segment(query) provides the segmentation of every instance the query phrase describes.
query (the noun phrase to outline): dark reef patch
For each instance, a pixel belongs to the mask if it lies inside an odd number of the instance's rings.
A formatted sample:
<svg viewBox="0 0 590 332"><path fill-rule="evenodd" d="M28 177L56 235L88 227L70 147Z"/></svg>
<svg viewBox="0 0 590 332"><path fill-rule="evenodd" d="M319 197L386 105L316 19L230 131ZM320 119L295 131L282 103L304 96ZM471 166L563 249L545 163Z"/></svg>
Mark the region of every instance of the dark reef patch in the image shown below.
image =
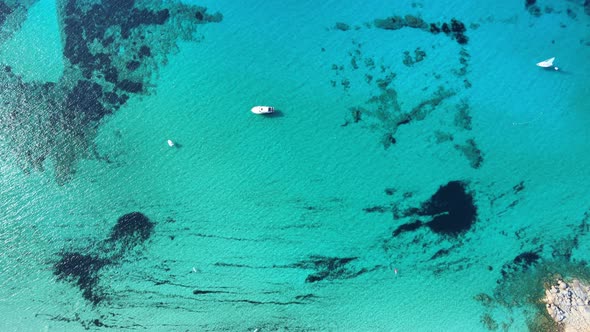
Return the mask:
<svg viewBox="0 0 590 332"><path fill-rule="evenodd" d="M387 30L398 30L407 27L421 30L435 34L442 32L458 42L461 46L467 44L469 39L465 34L467 29L464 23L454 18L453 17L449 23L428 23L419 17L411 15L406 15L405 17L397 16L393 16L382 19L375 19L373 23L375 27Z"/></svg>
<svg viewBox="0 0 590 332"><path fill-rule="evenodd" d="M13 8L9 7L4 1L0 1L0 26L4 24L8 15L9 15L13 12Z"/></svg>
<svg viewBox="0 0 590 332"><path fill-rule="evenodd" d="M295 296L295 300L299 300L299 301L303 300L307 300L312 301L319 297L312 293L308 293L308 294L299 295Z"/></svg>
<svg viewBox="0 0 590 332"><path fill-rule="evenodd" d="M409 51L404 51L404 55L403 64L409 67L413 66L416 63L423 61L426 56L426 53L419 47L414 50L414 58L412 58Z"/></svg>
<svg viewBox="0 0 590 332"><path fill-rule="evenodd" d="M126 68L131 71L133 71L139 68L141 64L139 61L138 61L133 60L126 63Z"/></svg>
<svg viewBox="0 0 590 332"><path fill-rule="evenodd" d="M40 0L5 0L0 2L0 44L1 44L12 38L17 31L19 31L29 16L28 13L29 9L36 4Z"/></svg>
<svg viewBox="0 0 590 332"><path fill-rule="evenodd" d="M513 263L517 265L522 266L527 268L538 261L541 257L537 253L530 251L528 251L521 254L520 254L514 258Z"/></svg>
<svg viewBox="0 0 590 332"><path fill-rule="evenodd" d="M100 291L96 289L98 282L98 272L101 268L110 263L108 260L99 258L96 256L83 254L75 252L67 252L61 254L61 258L58 262L54 264L54 273L57 277L58 281L64 280L76 284L82 292L82 297L95 305L104 300L104 296Z"/></svg>
<svg viewBox="0 0 590 332"><path fill-rule="evenodd" d="M461 48L459 55L460 55L459 60L461 67L458 68L460 69L453 69L453 72L458 76L465 76L468 72L470 55L465 48ZM468 88L472 85L466 81L465 83L465 87Z"/></svg>
<svg viewBox="0 0 590 332"><path fill-rule="evenodd" d="M350 26L348 24L340 22L337 22L334 28L337 30L343 31L347 31L350 30Z"/></svg>
<svg viewBox="0 0 590 332"><path fill-rule="evenodd" d="M346 65L332 64L331 69L336 77L329 82L333 87L337 87L339 82L347 93L359 83L361 78L369 85L376 89L370 93L364 105L354 105L349 108L341 127L359 123L361 127L376 131L379 142L386 150L399 143L396 135L399 127L403 125L409 125L415 122L425 120L430 114L438 109L449 108L442 103L455 99L453 97L463 90L463 85L454 87L446 82L434 87L429 81L421 90L430 92L422 93L426 98L412 101L411 105L403 107L398 100L398 93L395 81L397 74L390 70L390 66L375 61L374 57L366 56L363 51L361 42L353 40L354 49L348 51L350 66ZM458 112L455 117L455 125L470 130L471 126L470 106L464 97L457 105ZM404 50L403 61L404 65L411 67L422 61L426 61L427 57L423 47L416 47L413 52ZM467 76L470 56L465 48L461 47L459 51L459 67L450 70L458 76ZM474 156L469 162L475 167L479 167L482 161L481 151L477 150L475 145L470 142L455 148L463 148L465 155L469 157ZM450 23L443 26L450 33L464 33L467 29L463 23L453 18ZM395 17L385 24L397 24L406 18ZM469 80L465 77L461 77L465 88L471 87ZM344 75L348 68L355 79L350 79ZM365 68L368 71L356 76L354 72ZM441 80L441 74L433 73L435 80Z"/></svg>
<svg viewBox="0 0 590 332"><path fill-rule="evenodd" d="M396 190L395 188L385 188L384 191L386 195L390 196L394 194L395 194Z"/></svg>
<svg viewBox="0 0 590 332"><path fill-rule="evenodd" d="M441 32L455 40L461 45L467 44L469 39L465 34L467 30L464 23L454 18L452 18L450 22L441 24L437 23L431 23L429 26L428 31L434 34L438 34Z"/></svg>
<svg viewBox="0 0 590 332"><path fill-rule="evenodd" d="M383 19L375 19L374 22L375 27L382 29L389 30L397 30L402 28L406 26L405 22L403 18L399 16L393 16Z"/></svg>
<svg viewBox="0 0 590 332"><path fill-rule="evenodd" d="M371 207L363 208L363 211L367 213L383 213L390 212L391 210L391 208L384 206L373 206Z"/></svg>
<svg viewBox="0 0 590 332"><path fill-rule="evenodd" d="M153 233L155 224L148 219L145 215L139 212L131 212L133 213L126 214L120 217L111 231L109 239L115 241L121 241L129 243L141 243L147 240Z"/></svg>
<svg viewBox="0 0 590 332"><path fill-rule="evenodd" d="M200 290L196 289L191 292L195 295L204 295L209 294L226 293L230 293L226 291L207 290Z"/></svg>
<svg viewBox="0 0 590 332"><path fill-rule="evenodd" d="M405 25L411 28L419 29L423 29L423 30L427 29L428 25L422 18L416 16L410 15L405 15L404 19Z"/></svg>
<svg viewBox="0 0 590 332"><path fill-rule="evenodd" d="M140 82L136 82L129 80L125 79L117 83L117 88L118 88L126 92L133 93L139 93L143 91L143 84Z"/></svg>
<svg viewBox="0 0 590 332"><path fill-rule="evenodd" d="M195 16L196 19L200 21L202 21L204 18L203 12L199 11L196 11Z"/></svg>
<svg viewBox="0 0 590 332"><path fill-rule="evenodd" d="M423 226L423 224L420 220L416 220L416 221L408 223L401 225L394 230L392 234L394 237L399 235L400 233L414 231Z"/></svg>
<svg viewBox="0 0 590 332"><path fill-rule="evenodd" d="M403 111L398 100L398 94L396 90L390 87L396 75L393 72L384 77L376 80L375 82L380 91L379 95L370 97L367 101L368 107L353 106L349 109L352 116L352 120L348 120L341 126L346 126L351 123L356 123L367 118L373 121L367 121L367 127L382 128L381 143L386 150L397 143L395 135L400 126L409 124L414 121L422 121L432 112L445 100L455 95L454 91L448 90L441 86L429 99L425 99L408 111Z"/></svg>
<svg viewBox="0 0 590 332"><path fill-rule="evenodd" d="M431 221L424 222L419 219L409 223L404 224L396 228L392 235L395 237L403 233L417 230L423 226L427 226L431 231L437 234L455 237L466 232L471 229L477 218L477 209L474 203L472 194L467 191L466 184L460 181L452 181L441 187L433 194L429 200L421 204L420 208L409 208L402 216L415 218L429 216ZM396 215L394 210L394 217Z"/></svg>
<svg viewBox="0 0 590 332"><path fill-rule="evenodd" d="M100 286L100 270L106 266L113 266L121 262L124 257L129 255L130 249L145 242L153 233L155 224L148 219L145 215L139 212L133 212L119 217L110 233L109 237L105 240L96 244L91 252L87 252L83 254L76 251L63 252L58 254L61 258L53 265L53 269L58 281L64 281L69 282L77 286L82 292L83 298L95 305L105 301L108 295L108 287Z"/></svg>
<svg viewBox="0 0 590 332"><path fill-rule="evenodd" d="M429 215L433 217L431 221L426 224L434 233L456 236L469 230L474 223L477 217L477 209L473 201L473 196L467 192L465 183L460 181L452 181L447 184L440 187L430 200L424 203L418 213L420 216Z"/></svg>
<svg viewBox="0 0 590 332"><path fill-rule="evenodd" d="M63 44L64 74L57 82L47 86L45 82L22 82L21 78L5 70L0 76L3 83L0 92L1 100L11 100L0 111L0 135L6 138L10 147L10 152L16 156L17 163L26 173L33 169L43 171L43 160L52 159L57 184L64 185L75 173L77 160L82 157L96 156L94 142L101 120L117 111L132 96L144 96L153 91L151 81L161 65L166 64L168 54L175 49L178 39L186 41L197 40L196 30L198 25L222 20L222 14L207 14L206 8L189 5L176 1L157 1L149 4L144 1L124 0L60 0L57 4L57 13ZM35 0L20 1L0 1L0 42L10 37L27 17L26 12ZM22 137L30 137L31 141L23 142ZM24 108L26 104L39 106ZM10 27L6 26L9 17Z"/></svg>
<svg viewBox="0 0 590 332"><path fill-rule="evenodd" d="M108 324L104 323L102 319L104 319L106 315L101 315L102 320L97 318L91 319L82 319L78 313L75 313L73 318L68 318L63 315L59 315L55 316L44 314L35 314L35 317L39 317L46 316L50 321L66 322L71 323L76 322L80 324L85 330L89 330L94 329L98 327L106 328L110 328L120 330L131 328L128 326L121 326Z"/></svg>
<svg viewBox="0 0 590 332"><path fill-rule="evenodd" d="M457 105L456 109L457 109L454 120L454 125L459 128L467 130L471 130L472 128L472 118L469 111L469 105L466 100L462 100L462 102L458 104Z"/></svg>
<svg viewBox="0 0 590 332"><path fill-rule="evenodd" d="M84 117L82 123L86 124L90 121L97 121L106 115L110 114L111 110L105 108L101 102L100 102L103 96L103 92L102 88L99 84L86 80L79 80L75 87L68 94L66 102L68 106L67 110L69 115L73 117L80 116Z"/></svg>
<svg viewBox="0 0 590 332"><path fill-rule="evenodd" d="M151 51L150 47L144 45L140 47L138 54L140 58L147 57L151 56Z"/></svg>
<svg viewBox="0 0 590 332"><path fill-rule="evenodd" d="M450 253L450 249L441 249L439 250L429 259L433 260L446 256Z"/></svg>
<svg viewBox="0 0 590 332"><path fill-rule="evenodd" d="M483 162L483 155L481 150L477 146L476 142L472 139L468 139L463 145L455 144L454 147L463 153L469 162L471 167L475 169L480 168Z"/></svg>
<svg viewBox="0 0 590 332"><path fill-rule="evenodd" d="M541 16L541 8L536 4L536 0L525 0L525 9L532 15L537 17Z"/></svg>
<svg viewBox="0 0 590 332"><path fill-rule="evenodd" d="M509 278L517 273L521 273L526 271L534 266L542 260L540 255L541 249L533 251L526 251L518 255L510 262L503 265L501 270L501 274L503 278Z"/></svg>
<svg viewBox="0 0 590 332"><path fill-rule="evenodd" d="M374 270L381 267L377 266L370 270L366 268L356 269L351 263L357 260L357 257L348 257L342 258L313 255L306 260L286 266L284 267L315 270L316 272L309 274L305 280L306 283L313 283L325 280L351 279L363 274Z"/></svg>

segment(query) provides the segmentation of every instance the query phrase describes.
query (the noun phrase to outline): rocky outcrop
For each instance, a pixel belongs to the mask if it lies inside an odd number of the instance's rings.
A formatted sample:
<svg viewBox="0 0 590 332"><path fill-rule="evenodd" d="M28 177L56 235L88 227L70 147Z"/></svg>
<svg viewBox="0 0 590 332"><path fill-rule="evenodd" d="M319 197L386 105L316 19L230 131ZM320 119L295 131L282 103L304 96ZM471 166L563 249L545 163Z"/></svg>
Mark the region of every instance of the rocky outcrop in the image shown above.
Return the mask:
<svg viewBox="0 0 590 332"><path fill-rule="evenodd" d="M543 300L546 304L547 312L553 319L557 323L562 327L564 332L575 332L590 331L590 287L575 279L568 283L558 278L557 283L545 291L546 295Z"/></svg>

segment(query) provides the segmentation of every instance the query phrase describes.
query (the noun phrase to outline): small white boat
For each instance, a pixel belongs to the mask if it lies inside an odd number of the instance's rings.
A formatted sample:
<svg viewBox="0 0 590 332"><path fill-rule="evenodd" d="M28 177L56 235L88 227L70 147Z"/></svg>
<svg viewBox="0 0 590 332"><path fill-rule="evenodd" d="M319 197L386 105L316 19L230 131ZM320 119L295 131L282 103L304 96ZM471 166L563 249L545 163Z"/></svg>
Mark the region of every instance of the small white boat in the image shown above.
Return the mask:
<svg viewBox="0 0 590 332"><path fill-rule="evenodd" d="M168 139L167 142L167 143L169 146L170 147L174 147L175 145L175 144L172 140Z"/></svg>
<svg viewBox="0 0 590 332"><path fill-rule="evenodd" d="M256 106L251 109L251 110L252 113L257 114L269 114L275 112L274 107L268 106Z"/></svg>
<svg viewBox="0 0 590 332"><path fill-rule="evenodd" d="M554 70L558 70L560 69L556 66L553 66L553 65L555 58L556 57L553 57L546 60L540 62L536 64L538 66L544 68L553 68Z"/></svg>

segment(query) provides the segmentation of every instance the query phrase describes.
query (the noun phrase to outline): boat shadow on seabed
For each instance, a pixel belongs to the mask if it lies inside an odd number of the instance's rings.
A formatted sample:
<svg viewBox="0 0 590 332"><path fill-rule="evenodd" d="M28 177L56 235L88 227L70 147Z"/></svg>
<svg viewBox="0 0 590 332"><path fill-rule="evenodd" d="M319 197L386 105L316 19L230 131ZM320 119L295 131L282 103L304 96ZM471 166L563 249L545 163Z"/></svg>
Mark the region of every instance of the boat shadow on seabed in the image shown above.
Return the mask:
<svg viewBox="0 0 590 332"><path fill-rule="evenodd" d="M536 65L546 71L551 71L558 72L558 73L571 75L572 73L573 72L565 71L561 68L557 66L554 66L555 57L553 57L546 60L537 63Z"/></svg>
<svg viewBox="0 0 590 332"><path fill-rule="evenodd" d="M272 113L264 114L260 114L267 118L273 118L284 117L284 113L281 110L275 109L274 110Z"/></svg>

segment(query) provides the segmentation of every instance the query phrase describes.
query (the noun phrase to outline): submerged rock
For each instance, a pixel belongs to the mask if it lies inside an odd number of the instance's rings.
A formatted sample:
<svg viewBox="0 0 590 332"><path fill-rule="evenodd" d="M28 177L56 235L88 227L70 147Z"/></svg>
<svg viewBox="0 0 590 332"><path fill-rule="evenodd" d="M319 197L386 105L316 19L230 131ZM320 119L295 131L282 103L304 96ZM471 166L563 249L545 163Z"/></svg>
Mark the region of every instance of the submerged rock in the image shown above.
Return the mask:
<svg viewBox="0 0 590 332"><path fill-rule="evenodd" d="M454 145L455 149L462 152L469 162L471 167L475 169L480 168L483 162L483 154L481 150L477 146L476 142L472 139L468 139L463 145L457 144Z"/></svg>
<svg viewBox="0 0 590 332"><path fill-rule="evenodd" d="M408 223L398 226L392 235L395 237L402 233L415 231L424 226L428 227L431 231L437 234L455 237L468 231L475 222L477 218L477 208L474 203L472 194L468 191L464 182L460 181L452 181L444 185L439 187L436 193L432 195L430 199L421 204L420 208L412 208L407 210L404 214L405 217L431 217L430 221L424 222L418 219Z"/></svg>
<svg viewBox="0 0 590 332"><path fill-rule="evenodd" d="M440 187L430 200L424 203L419 213L421 215L430 215L434 218L426 224L433 232L441 234L451 235L455 236L470 229L477 217L477 209L474 204L472 195L467 192L465 183L458 181L452 181L447 184Z"/></svg>
<svg viewBox="0 0 590 332"><path fill-rule="evenodd" d="M402 28L407 25L405 21L402 17L398 16L393 16L383 19L376 19L375 18L374 23L377 28L388 30L397 30Z"/></svg>
<svg viewBox="0 0 590 332"><path fill-rule="evenodd" d="M148 219L145 215L139 212L133 212L124 215L119 218L111 231L110 236L102 242L95 243L90 251L86 250L82 253L73 251L69 251L58 253L59 259L53 266L53 271L56 276L58 281L65 281L73 284L81 290L83 298L96 305L103 301L107 294L108 287L99 287L100 275L100 271L103 267L115 265L125 258L130 258L125 254L128 254L130 249L146 241L153 233L155 224Z"/></svg>
<svg viewBox="0 0 590 332"><path fill-rule="evenodd" d="M336 30L347 31L351 28L350 27L348 24L342 22L338 22L335 24L335 28Z"/></svg>
<svg viewBox="0 0 590 332"><path fill-rule="evenodd" d="M308 259L291 265L290 267L315 270L315 273L309 274L305 280L306 283L312 283L326 280L351 279L370 271L366 268L356 269L352 263L358 259L357 257L328 257L316 255L312 255Z"/></svg>
<svg viewBox="0 0 590 332"><path fill-rule="evenodd" d="M53 265L54 273L59 280L65 280L76 284L81 291L84 298L96 305L103 300L103 296L97 291L96 287L98 283L98 271L110 262L93 255L87 255L75 252L67 252L61 254L61 259Z"/></svg>
<svg viewBox="0 0 590 332"><path fill-rule="evenodd" d="M393 237L397 236L401 233L410 231L414 231L423 226L423 224L420 220L416 220L416 221L404 224L399 226L392 234Z"/></svg>
<svg viewBox="0 0 590 332"><path fill-rule="evenodd" d="M116 224L113 228L110 235L110 240L138 243L139 242L143 242L149 238L153 232L154 228L154 223L150 221L148 217L139 212L132 212L122 216L118 219Z"/></svg>

